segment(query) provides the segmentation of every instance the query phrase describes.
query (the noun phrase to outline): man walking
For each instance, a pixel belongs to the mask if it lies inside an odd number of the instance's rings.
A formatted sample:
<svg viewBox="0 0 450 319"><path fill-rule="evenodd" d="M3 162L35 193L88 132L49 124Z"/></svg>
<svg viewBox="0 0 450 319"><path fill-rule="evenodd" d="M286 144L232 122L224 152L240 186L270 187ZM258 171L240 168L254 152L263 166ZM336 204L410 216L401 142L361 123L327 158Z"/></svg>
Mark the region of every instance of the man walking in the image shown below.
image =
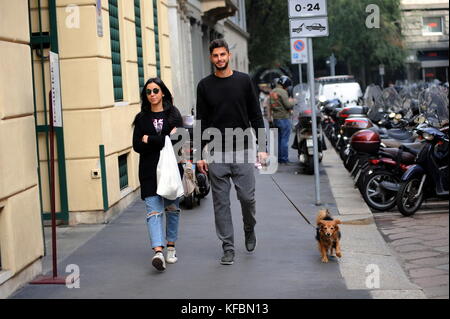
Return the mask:
<svg viewBox="0 0 450 319"><path fill-rule="evenodd" d="M259 134L264 134L264 123L257 96L248 75L231 69L229 63L231 56L227 43L222 38L210 42L210 59L215 67L215 72L200 81L197 88L197 120L201 120L202 132L209 128L214 128L220 130L222 137L222 152L217 152L216 144L214 158L232 158L232 161L208 163L204 160L198 160L197 167L203 173L209 172L211 183L214 208L216 230L218 237L222 242L222 246L224 253L220 263L226 265L231 265L234 261L234 234L230 204L230 190L231 186L230 177L234 184L241 206L244 225L245 243L246 249L250 252L254 250L256 246L255 223L255 186L254 165L249 156L252 143L247 139L242 143L238 143L239 137L234 141L232 150L224 149L226 142L225 132L231 129L240 129L245 130L250 127L256 130L259 143L266 140ZM264 163L268 156L265 147L258 154L259 161ZM247 157L250 161L238 164L237 157L243 158ZM201 150L207 142L202 139Z"/></svg>

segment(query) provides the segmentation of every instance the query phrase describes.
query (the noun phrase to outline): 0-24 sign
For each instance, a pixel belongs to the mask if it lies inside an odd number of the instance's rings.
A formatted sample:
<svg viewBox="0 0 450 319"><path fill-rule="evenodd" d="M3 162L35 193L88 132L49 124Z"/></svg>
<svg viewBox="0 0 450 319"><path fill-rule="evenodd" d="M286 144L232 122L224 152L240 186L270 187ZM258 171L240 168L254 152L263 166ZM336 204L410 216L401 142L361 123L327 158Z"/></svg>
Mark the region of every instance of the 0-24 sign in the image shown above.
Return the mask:
<svg viewBox="0 0 450 319"><path fill-rule="evenodd" d="M309 0L289 0L289 18L313 17L318 16L327 16L327 5L326 0L317 0L313 1Z"/></svg>

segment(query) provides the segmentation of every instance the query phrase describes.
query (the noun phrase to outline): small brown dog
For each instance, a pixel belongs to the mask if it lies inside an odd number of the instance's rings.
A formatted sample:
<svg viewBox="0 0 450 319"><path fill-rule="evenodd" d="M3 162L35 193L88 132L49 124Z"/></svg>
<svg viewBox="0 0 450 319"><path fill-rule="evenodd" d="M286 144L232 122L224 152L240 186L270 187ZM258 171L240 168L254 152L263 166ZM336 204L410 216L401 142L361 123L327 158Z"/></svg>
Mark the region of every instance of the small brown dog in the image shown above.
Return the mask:
<svg viewBox="0 0 450 319"><path fill-rule="evenodd" d="M327 263L328 261L328 253L332 255L334 249L337 257L342 257L340 245L340 241L341 235L338 224L341 224L341 221L337 219L335 220L332 218L328 209L324 210L320 210L317 216L316 240L318 241L319 249L321 253L322 257L322 262Z"/></svg>

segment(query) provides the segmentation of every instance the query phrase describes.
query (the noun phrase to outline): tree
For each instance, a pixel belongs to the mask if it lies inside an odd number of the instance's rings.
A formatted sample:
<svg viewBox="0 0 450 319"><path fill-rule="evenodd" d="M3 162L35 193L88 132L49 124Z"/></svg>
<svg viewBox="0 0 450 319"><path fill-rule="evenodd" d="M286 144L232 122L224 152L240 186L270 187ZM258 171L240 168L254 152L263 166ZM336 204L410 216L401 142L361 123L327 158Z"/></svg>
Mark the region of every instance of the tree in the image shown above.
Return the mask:
<svg viewBox="0 0 450 319"><path fill-rule="evenodd" d="M334 53L339 62L344 62L350 74L354 74L365 85L367 80L371 80L371 74L377 70L379 64L385 64L387 69L398 69L403 65L405 54L402 44L400 21L400 0L327 0L330 37L314 38L314 55L316 60L323 60ZM249 45L249 56L251 72L260 67L276 67L290 64L289 20L288 15L287 0L246 0L248 30L250 34ZM366 12L366 8L372 4L379 7L380 28L367 28L366 21L371 12Z"/></svg>
<svg viewBox="0 0 450 319"><path fill-rule="evenodd" d="M328 11L330 35L326 38L320 38L314 41L316 58L324 58L334 53L338 60L345 61L350 74L354 73L361 81L364 86L372 70L378 69L379 64L383 64L392 69L401 68L406 54L403 48L400 23L401 16L400 7L400 0L333 0L328 2ZM368 28L366 21L373 12L366 12L366 8L372 4L379 8L379 28Z"/></svg>
<svg viewBox="0 0 450 319"><path fill-rule="evenodd" d="M287 0L246 0L247 23L247 27L250 34L249 47L249 52L250 68L252 72L261 67L271 68L287 64L290 60L289 26Z"/></svg>

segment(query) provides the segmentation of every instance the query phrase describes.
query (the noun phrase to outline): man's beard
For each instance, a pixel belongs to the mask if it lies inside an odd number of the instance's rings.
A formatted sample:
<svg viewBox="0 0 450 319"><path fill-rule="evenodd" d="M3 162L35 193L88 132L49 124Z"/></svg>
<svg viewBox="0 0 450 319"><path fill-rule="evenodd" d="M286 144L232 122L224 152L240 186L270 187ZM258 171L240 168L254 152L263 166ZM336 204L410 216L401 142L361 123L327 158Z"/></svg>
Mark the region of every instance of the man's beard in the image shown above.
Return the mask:
<svg viewBox="0 0 450 319"><path fill-rule="evenodd" d="M229 62L226 62L224 66L222 67L218 67L217 64L215 66L218 71L222 71L228 68Z"/></svg>

